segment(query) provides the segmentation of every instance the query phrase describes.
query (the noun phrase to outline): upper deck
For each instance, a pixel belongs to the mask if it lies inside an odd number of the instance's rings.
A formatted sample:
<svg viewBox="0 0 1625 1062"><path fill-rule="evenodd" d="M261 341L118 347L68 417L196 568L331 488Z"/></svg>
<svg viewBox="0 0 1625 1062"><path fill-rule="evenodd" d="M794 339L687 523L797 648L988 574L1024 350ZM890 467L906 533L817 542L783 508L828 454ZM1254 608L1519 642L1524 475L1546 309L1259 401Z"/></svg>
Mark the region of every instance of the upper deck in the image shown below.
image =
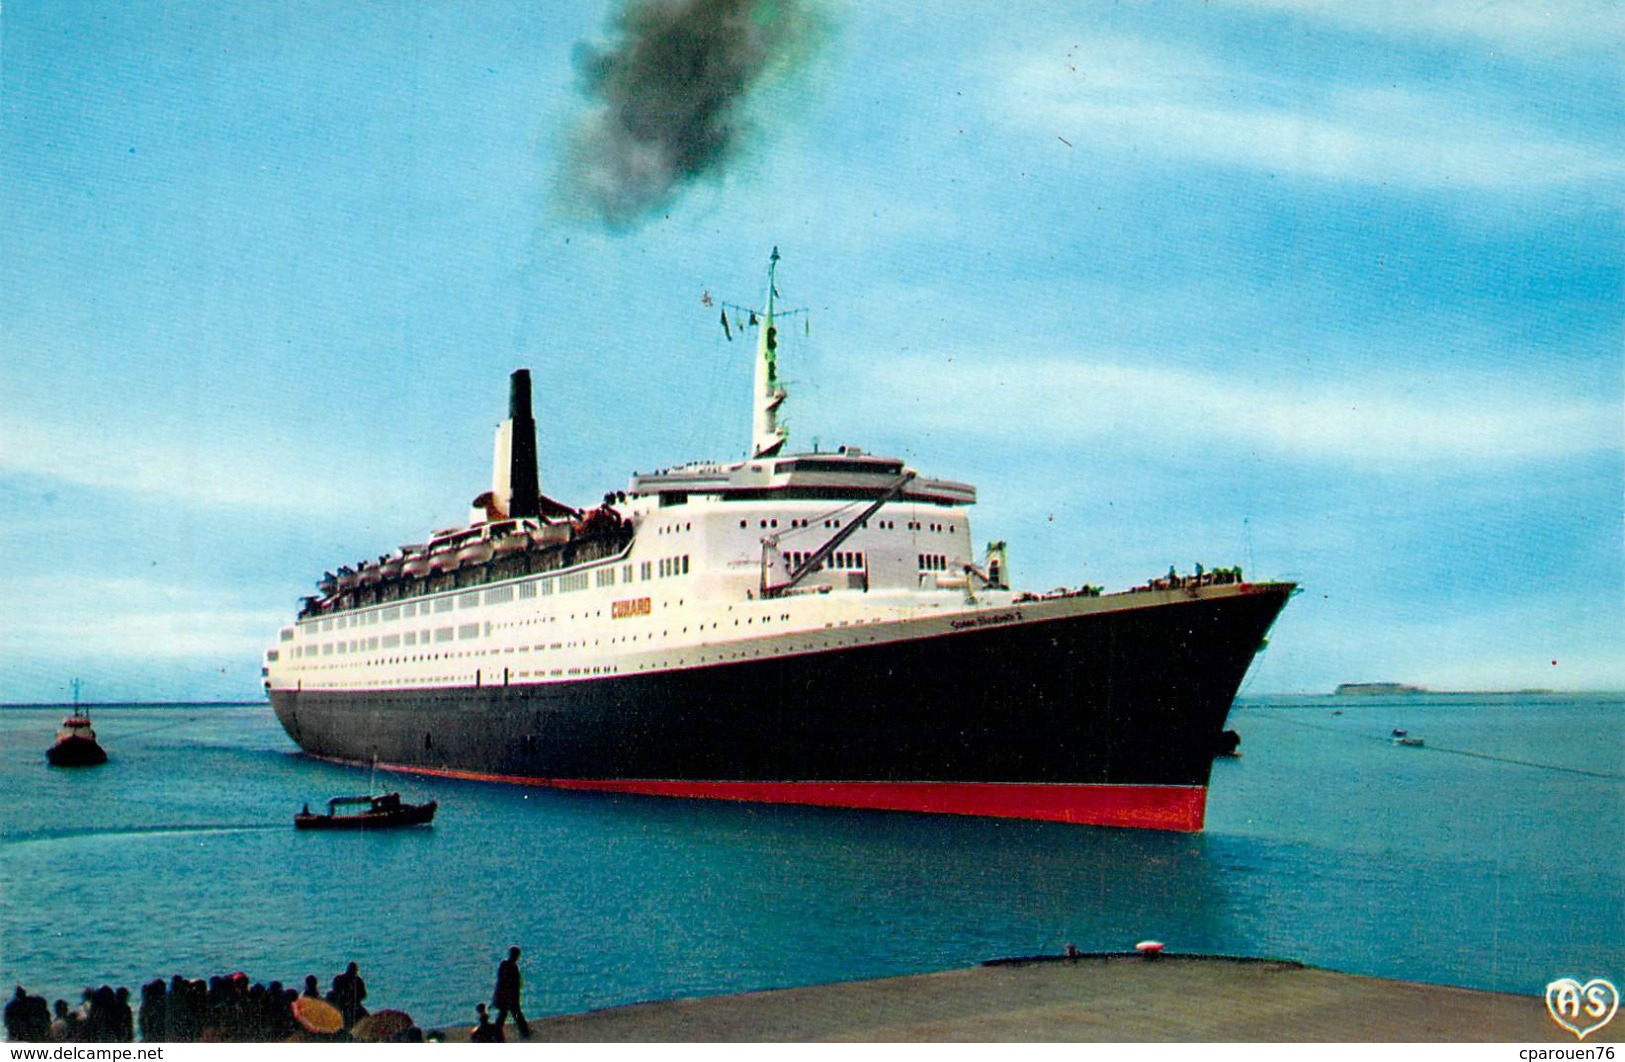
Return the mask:
<svg viewBox="0 0 1625 1062"><path fill-rule="evenodd" d="M855 447L842 447L839 451L757 458L730 464L694 463L655 472L633 474L627 492L630 497L656 497L662 505L680 504L694 496L734 502L788 500L859 501L880 498L897 487L906 470L899 459L870 455ZM974 485L915 476L903 488L898 500L950 506L973 505L977 499Z"/></svg>

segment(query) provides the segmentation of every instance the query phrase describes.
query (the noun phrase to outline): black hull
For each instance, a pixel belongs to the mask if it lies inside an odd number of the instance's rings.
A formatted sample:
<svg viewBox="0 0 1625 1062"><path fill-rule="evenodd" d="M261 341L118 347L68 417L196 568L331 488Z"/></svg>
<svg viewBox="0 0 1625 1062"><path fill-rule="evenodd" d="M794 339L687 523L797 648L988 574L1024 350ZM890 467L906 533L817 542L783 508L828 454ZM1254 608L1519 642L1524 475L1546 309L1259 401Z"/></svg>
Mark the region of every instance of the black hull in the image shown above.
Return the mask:
<svg viewBox="0 0 1625 1062"><path fill-rule="evenodd" d="M414 827L431 824L437 808L437 802L431 801L423 805L405 805L396 810L367 812L347 815L332 815L301 813L294 817L295 828L303 830L377 830Z"/></svg>
<svg viewBox="0 0 1625 1062"><path fill-rule="evenodd" d="M107 754L96 741L80 737L70 737L59 741L46 751L47 759L52 766L61 767L88 767L104 764L107 760Z"/></svg>
<svg viewBox="0 0 1625 1062"><path fill-rule="evenodd" d="M1266 633L1292 591L1291 585L1268 583L1230 594L942 633L932 637L648 673L542 684L383 691L271 690L271 700L284 729L306 752L322 757L430 773L636 792L930 810L1199 830L1211 763L1231 702ZM1177 811L1121 814L1116 804L1166 804L1174 791ZM1081 806L1104 801L1103 812Z"/></svg>

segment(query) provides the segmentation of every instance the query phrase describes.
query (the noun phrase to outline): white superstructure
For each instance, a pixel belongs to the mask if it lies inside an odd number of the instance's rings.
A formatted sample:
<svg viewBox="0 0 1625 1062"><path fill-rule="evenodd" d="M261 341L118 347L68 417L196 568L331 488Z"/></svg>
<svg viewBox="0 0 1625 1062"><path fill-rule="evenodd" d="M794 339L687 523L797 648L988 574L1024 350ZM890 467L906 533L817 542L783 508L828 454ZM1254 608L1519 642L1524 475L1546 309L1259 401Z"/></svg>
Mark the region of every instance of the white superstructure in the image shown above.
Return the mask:
<svg viewBox="0 0 1625 1062"><path fill-rule="evenodd" d="M977 498L971 485L920 477L901 462L846 447L831 453L780 454L787 436L776 419L786 394L778 382L774 272L771 268L765 307L753 321L758 330L752 458L729 464L700 463L633 476L627 488L587 514L545 499L528 504L515 494L525 433L531 431L528 377L514 381L525 400L498 429L492 491L475 499L470 523L330 578L265 657L266 688L308 690L373 690L540 682L700 665L749 656L774 655L919 634L910 621L952 622L1012 604L1002 542L975 551L967 509Z"/></svg>

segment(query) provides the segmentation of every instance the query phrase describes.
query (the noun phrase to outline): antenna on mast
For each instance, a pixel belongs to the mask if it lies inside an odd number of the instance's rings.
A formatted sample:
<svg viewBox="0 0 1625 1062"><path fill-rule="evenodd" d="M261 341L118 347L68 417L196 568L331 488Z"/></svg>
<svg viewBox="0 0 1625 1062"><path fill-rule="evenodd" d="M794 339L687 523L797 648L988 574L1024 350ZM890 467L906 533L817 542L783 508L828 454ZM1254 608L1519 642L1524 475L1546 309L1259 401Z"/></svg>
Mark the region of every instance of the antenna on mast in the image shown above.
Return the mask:
<svg viewBox="0 0 1625 1062"><path fill-rule="evenodd" d="M788 431L779 426L777 412L788 395L778 381L777 364L778 333L775 321L776 269L780 256L776 245L770 257L765 308L760 321L754 379L754 404L752 458L772 457L779 453L787 441Z"/></svg>

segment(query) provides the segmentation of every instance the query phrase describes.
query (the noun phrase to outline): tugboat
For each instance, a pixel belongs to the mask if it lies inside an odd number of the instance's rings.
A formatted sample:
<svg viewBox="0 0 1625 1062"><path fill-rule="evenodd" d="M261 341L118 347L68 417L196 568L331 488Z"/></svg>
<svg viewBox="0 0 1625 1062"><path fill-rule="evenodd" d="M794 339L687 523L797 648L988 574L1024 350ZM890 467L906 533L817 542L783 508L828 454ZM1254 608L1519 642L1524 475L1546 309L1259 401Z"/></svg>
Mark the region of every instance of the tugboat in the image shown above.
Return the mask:
<svg viewBox="0 0 1625 1062"><path fill-rule="evenodd" d="M99 743L87 713L80 710L78 706L80 686L79 680L75 679L72 684L74 695L74 710L64 721L54 743L46 754L49 764L59 767L86 767L100 765L107 761L107 754Z"/></svg>
<svg viewBox="0 0 1625 1062"><path fill-rule="evenodd" d="M308 805L293 818L295 827L302 830L371 829L406 827L430 824L437 809L437 802L432 800L420 805L403 803L398 793L336 797L328 800L326 814L311 813ZM340 815L337 809L348 806L361 806L364 810Z"/></svg>

